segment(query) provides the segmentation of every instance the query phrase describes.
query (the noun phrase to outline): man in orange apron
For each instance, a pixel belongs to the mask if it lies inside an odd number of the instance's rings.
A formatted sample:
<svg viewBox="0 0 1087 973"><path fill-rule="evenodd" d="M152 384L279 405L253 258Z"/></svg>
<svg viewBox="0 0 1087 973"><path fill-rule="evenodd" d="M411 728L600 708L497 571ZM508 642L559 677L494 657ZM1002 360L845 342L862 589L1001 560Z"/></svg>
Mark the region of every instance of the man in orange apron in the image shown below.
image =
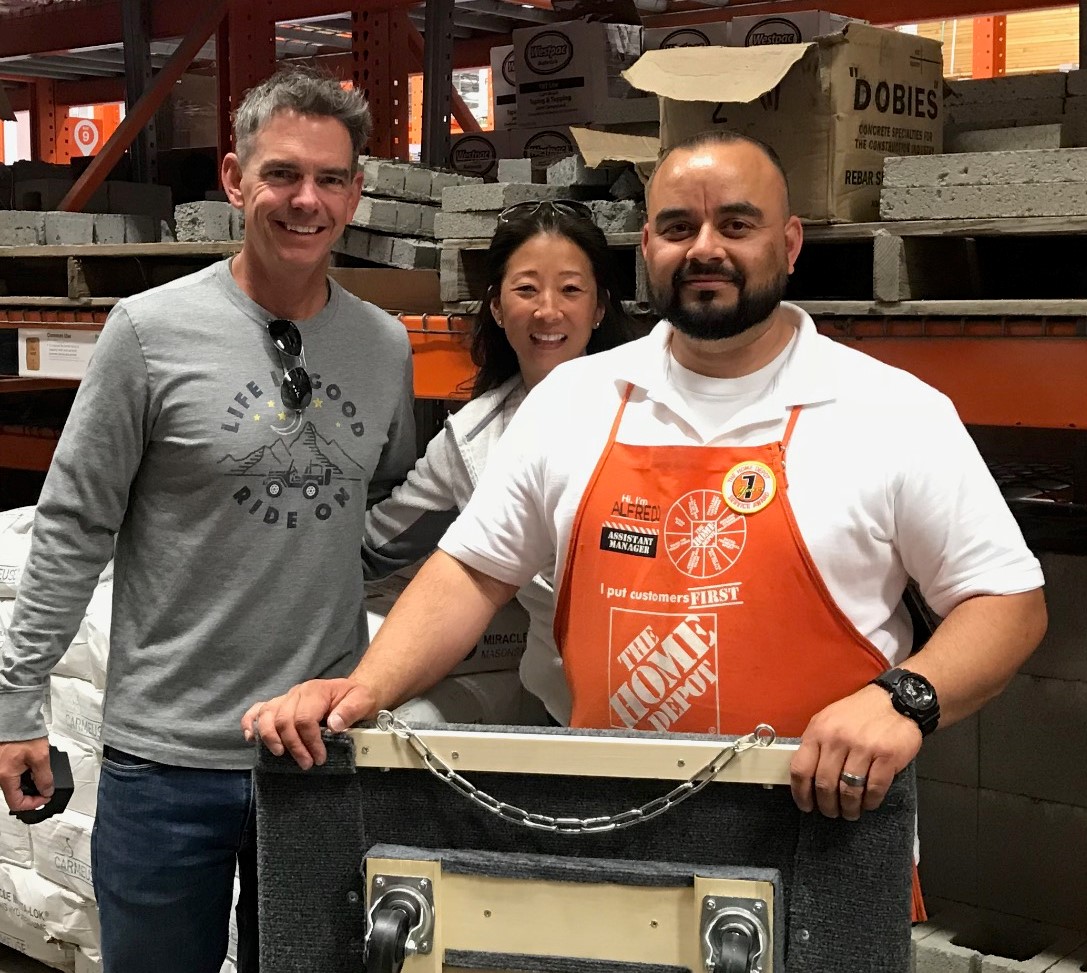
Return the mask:
<svg viewBox="0 0 1087 973"><path fill-rule="evenodd" d="M673 148L660 162L650 185L642 247L655 306L664 319L650 336L611 352L562 365L526 400L471 503L395 607L352 678L307 683L260 707L259 732L273 752L289 751L306 764L324 759L318 720L337 730L427 688L469 651L493 613L550 557L561 580L554 629L571 693L572 725L741 735L761 721L802 740L792 765L793 794L800 809L853 819L880 804L893 777L916 756L925 733L971 714L1004 686L1045 632L1041 572L947 399L911 377L819 336L810 318L781 298L802 244L802 224L790 213L786 180L773 151L747 138L716 132ZM909 659L909 628L898 605L910 574L945 621L923 650Z"/></svg>

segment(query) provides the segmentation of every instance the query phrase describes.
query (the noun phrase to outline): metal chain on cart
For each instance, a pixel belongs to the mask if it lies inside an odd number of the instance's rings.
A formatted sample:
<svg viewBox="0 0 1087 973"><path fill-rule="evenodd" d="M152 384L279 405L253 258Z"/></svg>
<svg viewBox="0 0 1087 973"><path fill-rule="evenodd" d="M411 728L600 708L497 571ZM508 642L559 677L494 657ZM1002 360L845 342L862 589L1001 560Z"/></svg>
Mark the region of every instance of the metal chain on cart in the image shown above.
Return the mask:
<svg viewBox="0 0 1087 973"><path fill-rule="evenodd" d="M759 724L752 733L739 738L719 751L713 758L687 780L667 793L640 806L613 815L589 818L557 817L531 812L501 801L479 788L455 771L431 749L410 726L384 709L377 715L376 724L381 731L390 732L407 741L434 775L464 797L491 813L514 824L533 829L568 834L602 833L622 829L646 822L670 810L698 792L714 780L734 757L752 748L770 746L776 739L776 731L767 724Z"/></svg>

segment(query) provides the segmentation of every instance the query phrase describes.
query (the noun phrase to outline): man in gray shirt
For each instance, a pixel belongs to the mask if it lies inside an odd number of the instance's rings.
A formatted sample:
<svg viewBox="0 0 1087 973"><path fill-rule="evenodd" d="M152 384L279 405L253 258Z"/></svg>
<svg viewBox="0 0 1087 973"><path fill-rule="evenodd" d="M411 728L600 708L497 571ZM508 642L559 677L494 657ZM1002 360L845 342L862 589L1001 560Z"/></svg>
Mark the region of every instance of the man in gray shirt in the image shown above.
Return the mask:
<svg viewBox="0 0 1087 973"><path fill-rule="evenodd" d="M249 92L234 119L237 151L224 158L222 179L231 202L246 212L246 241L235 258L121 302L109 317L57 448L37 509L33 538L0 671L0 747L0 786L13 811L41 806L45 799L23 795L18 778L29 766L42 796L53 790L42 710L51 670L73 638L100 573L115 551L113 623L102 732L103 757L92 861L106 973L218 973L225 955L235 864L241 872L238 966L245 973L257 970L254 814L249 770L254 756L236 730L248 700L275 697L306 678L344 676L354 668L367 642L360 545L365 509L404 479L415 458L410 351L406 332L395 319L344 291L326 275L332 245L356 209L362 184L356 161L370 131L369 113L363 97L312 71L283 71Z"/></svg>

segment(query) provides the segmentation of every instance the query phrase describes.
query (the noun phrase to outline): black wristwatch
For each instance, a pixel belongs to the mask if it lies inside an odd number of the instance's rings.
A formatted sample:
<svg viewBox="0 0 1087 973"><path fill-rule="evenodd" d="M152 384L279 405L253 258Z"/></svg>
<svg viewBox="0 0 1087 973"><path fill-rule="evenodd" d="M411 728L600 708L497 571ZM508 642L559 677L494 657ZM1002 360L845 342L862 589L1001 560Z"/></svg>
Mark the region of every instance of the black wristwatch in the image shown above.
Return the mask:
<svg viewBox="0 0 1087 973"><path fill-rule="evenodd" d="M897 712L908 717L917 723L923 736L927 736L938 727L940 711L935 690L929 680L919 674L899 668L891 668L872 680L872 684L879 685L890 693L892 704Z"/></svg>

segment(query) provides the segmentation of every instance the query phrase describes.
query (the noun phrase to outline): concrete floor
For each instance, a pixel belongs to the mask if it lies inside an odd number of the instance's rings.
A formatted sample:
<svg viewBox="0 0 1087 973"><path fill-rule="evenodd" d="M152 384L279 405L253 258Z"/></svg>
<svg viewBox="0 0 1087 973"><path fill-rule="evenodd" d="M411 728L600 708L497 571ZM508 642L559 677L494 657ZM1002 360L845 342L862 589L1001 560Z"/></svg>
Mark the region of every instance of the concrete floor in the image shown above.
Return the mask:
<svg viewBox="0 0 1087 973"><path fill-rule="evenodd" d="M0 973L50 973L52 968L44 965L16 951L4 946L0 946Z"/></svg>

